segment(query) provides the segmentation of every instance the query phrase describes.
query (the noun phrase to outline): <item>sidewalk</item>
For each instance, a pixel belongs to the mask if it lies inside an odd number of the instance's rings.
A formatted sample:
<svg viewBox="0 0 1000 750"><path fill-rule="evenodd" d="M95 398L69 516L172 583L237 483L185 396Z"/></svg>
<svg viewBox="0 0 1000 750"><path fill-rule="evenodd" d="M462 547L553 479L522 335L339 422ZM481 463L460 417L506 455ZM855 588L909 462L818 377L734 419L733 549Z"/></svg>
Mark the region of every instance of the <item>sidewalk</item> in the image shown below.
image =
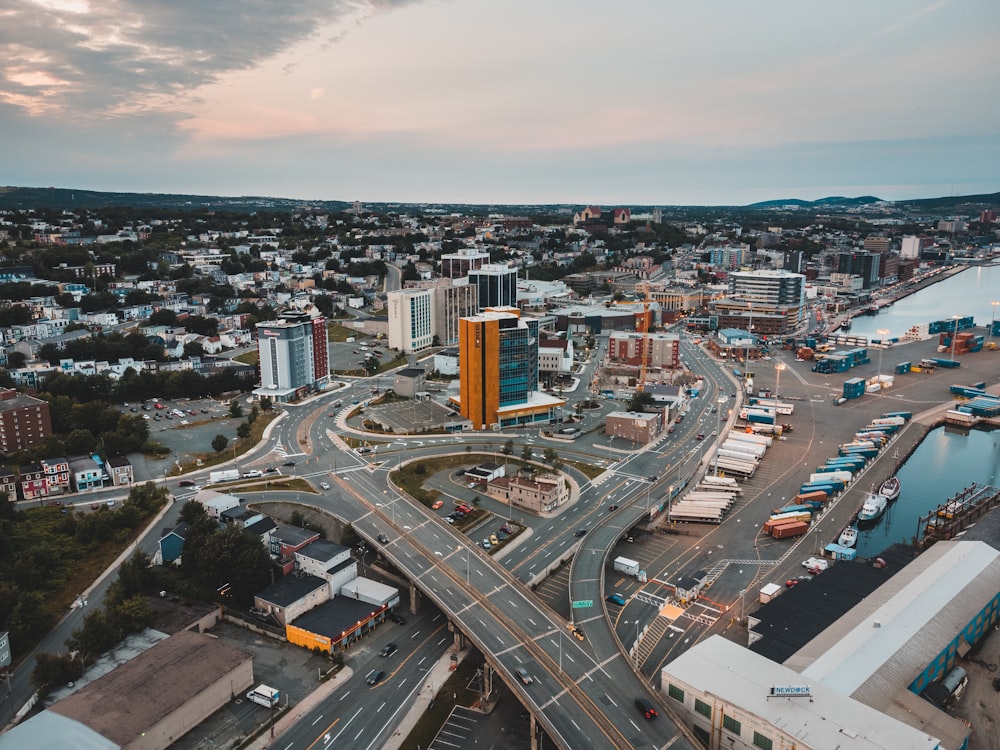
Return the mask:
<svg viewBox="0 0 1000 750"><path fill-rule="evenodd" d="M398 750L414 728L435 697L437 693L452 674L451 664L459 664L470 653L470 649L466 648L457 653L457 661L452 662L451 656L457 652L449 649L424 676L413 703L400 722L398 727L391 737L386 740L382 750ZM425 689L429 685L431 690Z"/></svg>
<svg viewBox="0 0 1000 750"><path fill-rule="evenodd" d="M246 746L247 750L263 750L269 747L272 741L280 739L282 734L286 731L318 704L329 697L342 684L353 676L353 670L348 667L343 667L336 676L322 685L293 707L277 721L274 727L274 739L269 730Z"/></svg>

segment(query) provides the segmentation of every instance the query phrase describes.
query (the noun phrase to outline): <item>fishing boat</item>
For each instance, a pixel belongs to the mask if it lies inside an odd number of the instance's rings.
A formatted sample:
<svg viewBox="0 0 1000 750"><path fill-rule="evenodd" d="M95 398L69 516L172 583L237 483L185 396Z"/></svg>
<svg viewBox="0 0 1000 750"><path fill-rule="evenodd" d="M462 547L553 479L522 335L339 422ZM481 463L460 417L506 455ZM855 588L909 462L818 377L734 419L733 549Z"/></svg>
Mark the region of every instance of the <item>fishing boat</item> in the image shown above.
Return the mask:
<svg viewBox="0 0 1000 750"><path fill-rule="evenodd" d="M869 493L862 506L857 518L858 522L869 522L877 520L886 509L888 501L886 497L878 493Z"/></svg>
<svg viewBox="0 0 1000 750"><path fill-rule="evenodd" d="M852 525L848 525L841 533L838 540L838 544L844 547L853 547L857 541L858 529Z"/></svg>
<svg viewBox="0 0 1000 750"><path fill-rule="evenodd" d="M893 476L883 482L879 489L878 494L884 497L889 502L896 500L900 491L900 482L896 476Z"/></svg>

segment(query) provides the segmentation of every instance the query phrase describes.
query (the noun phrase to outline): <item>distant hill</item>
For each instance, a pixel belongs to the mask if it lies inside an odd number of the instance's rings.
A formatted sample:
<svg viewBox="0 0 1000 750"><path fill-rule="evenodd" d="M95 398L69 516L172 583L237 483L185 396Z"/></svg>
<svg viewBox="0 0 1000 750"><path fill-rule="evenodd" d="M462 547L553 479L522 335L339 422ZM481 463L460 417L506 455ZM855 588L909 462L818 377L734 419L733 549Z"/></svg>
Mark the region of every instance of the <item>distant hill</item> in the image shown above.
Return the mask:
<svg viewBox="0 0 1000 750"><path fill-rule="evenodd" d="M131 207L181 211L208 210L247 213L257 211L293 211L308 206L336 213L352 207L352 202L333 200L306 200L261 196L241 196L235 197L177 194L112 192L58 188L13 187L0 187L0 210L25 209L44 209L67 210L87 208ZM532 214L569 215L582 204L456 204L380 202L365 202L365 208L378 212L460 213L476 215L499 212L527 215ZM633 214L650 212L655 206L675 212L703 211L749 212L793 207L806 211L826 212L830 210L856 208L882 203L883 199L873 196L846 197L833 196L811 201L793 198L763 201L744 206L672 206L664 204L646 206L630 204ZM986 208L1000 208L1000 193L920 199L889 202L901 211L920 212L978 211ZM604 205L625 205L609 203Z"/></svg>
<svg viewBox="0 0 1000 750"><path fill-rule="evenodd" d="M883 202L880 198L873 196L850 197L833 196L811 201L797 199L771 200L750 204L747 208L773 208L792 205L805 208L855 207Z"/></svg>

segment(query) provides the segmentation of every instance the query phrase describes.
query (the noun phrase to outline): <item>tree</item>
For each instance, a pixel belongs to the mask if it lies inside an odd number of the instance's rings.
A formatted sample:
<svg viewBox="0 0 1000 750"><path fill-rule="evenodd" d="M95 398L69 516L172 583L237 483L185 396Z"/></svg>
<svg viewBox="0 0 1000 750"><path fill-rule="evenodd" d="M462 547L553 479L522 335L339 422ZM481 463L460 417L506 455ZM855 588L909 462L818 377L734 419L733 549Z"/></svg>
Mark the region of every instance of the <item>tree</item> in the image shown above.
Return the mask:
<svg viewBox="0 0 1000 750"><path fill-rule="evenodd" d="M650 393L642 391L637 391L634 394L628 404L628 411L641 412L644 407L651 405L656 401Z"/></svg>
<svg viewBox="0 0 1000 750"><path fill-rule="evenodd" d="M544 458L547 463L553 465L558 459L558 454L554 449L550 447L546 447L543 452Z"/></svg>
<svg viewBox="0 0 1000 750"><path fill-rule="evenodd" d="M105 599L106 604L111 605L118 604L135 596L147 595L153 591L156 581L151 568L151 559L143 550L138 550L120 566L118 577L111 586Z"/></svg>
<svg viewBox="0 0 1000 750"><path fill-rule="evenodd" d="M249 437L251 432L251 428L249 422L243 422L238 425L237 430L237 436L241 439L245 439Z"/></svg>
<svg viewBox="0 0 1000 750"><path fill-rule="evenodd" d="M514 447L514 442L512 439L508 439L504 444L503 449L502 447L502 452L507 455L512 455Z"/></svg>
<svg viewBox="0 0 1000 750"><path fill-rule="evenodd" d="M524 461L529 461L532 459L532 455L533 449L531 445L526 444L522 449L521 456Z"/></svg>
<svg viewBox="0 0 1000 750"><path fill-rule="evenodd" d="M65 685L78 679L82 676L84 669L84 663L70 655L57 655L44 652L37 654L35 667L32 673L31 682L41 695L47 695L54 687Z"/></svg>
<svg viewBox="0 0 1000 750"><path fill-rule="evenodd" d="M205 351L203 345L197 341L191 341L184 344L183 356L187 358L194 357L201 357L205 356Z"/></svg>
<svg viewBox="0 0 1000 750"><path fill-rule="evenodd" d="M229 416L235 418L243 418L243 412L241 407L237 399L235 397L230 401Z"/></svg>
<svg viewBox="0 0 1000 750"><path fill-rule="evenodd" d="M256 404L251 407L251 409L247 416L247 424L252 425L256 421L260 414L260 410Z"/></svg>
<svg viewBox="0 0 1000 750"><path fill-rule="evenodd" d="M218 453L224 451L228 445L229 440L226 436L219 434L212 439L211 446L214 451Z"/></svg>

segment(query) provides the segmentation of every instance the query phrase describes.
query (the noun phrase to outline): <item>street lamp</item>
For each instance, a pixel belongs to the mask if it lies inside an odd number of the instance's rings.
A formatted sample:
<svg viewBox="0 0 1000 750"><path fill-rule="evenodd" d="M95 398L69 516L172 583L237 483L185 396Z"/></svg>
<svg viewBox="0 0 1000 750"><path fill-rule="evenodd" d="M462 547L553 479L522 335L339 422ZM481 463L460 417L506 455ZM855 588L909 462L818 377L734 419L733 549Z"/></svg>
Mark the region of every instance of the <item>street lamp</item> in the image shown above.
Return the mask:
<svg viewBox="0 0 1000 750"><path fill-rule="evenodd" d="M879 382L881 385L881 378L882 358L885 345L885 337L890 333L889 329L877 329L877 333L879 334L880 338L879 363L878 368Z"/></svg>
<svg viewBox="0 0 1000 750"><path fill-rule="evenodd" d="M988 340L992 342L993 331L995 326L996 316L996 309L999 304L1000 306L1000 301L991 301L992 310L991 325L988 334Z"/></svg>
<svg viewBox="0 0 1000 750"><path fill-rule="evenodd" d="M786 369L786 365L780 362L775 365L776 379L775 398L779 398L780 388L780 375L782 371Z"/></svg>

